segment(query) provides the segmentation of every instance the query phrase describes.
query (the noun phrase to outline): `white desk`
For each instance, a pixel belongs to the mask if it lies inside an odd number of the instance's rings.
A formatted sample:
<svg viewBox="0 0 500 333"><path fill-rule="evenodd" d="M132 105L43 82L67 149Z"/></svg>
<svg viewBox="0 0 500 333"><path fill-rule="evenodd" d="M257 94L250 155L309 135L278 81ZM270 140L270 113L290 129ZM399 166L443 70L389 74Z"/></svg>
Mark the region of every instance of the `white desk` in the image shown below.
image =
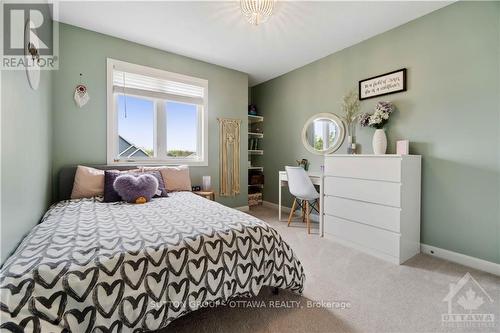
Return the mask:
<svg viewBox="0 0 500 333"><path fill-rule="evenodd" d="M323 236L323 187L324 189L323 182L323 174L320 172L307 172L313 184L319 186L320 194L320 210L319 214L320 231L320 235ZM279 221L282 221L282 187L287 186L288 179L286 171L279 171L279 200L278 204L279 212Z"/></svg>

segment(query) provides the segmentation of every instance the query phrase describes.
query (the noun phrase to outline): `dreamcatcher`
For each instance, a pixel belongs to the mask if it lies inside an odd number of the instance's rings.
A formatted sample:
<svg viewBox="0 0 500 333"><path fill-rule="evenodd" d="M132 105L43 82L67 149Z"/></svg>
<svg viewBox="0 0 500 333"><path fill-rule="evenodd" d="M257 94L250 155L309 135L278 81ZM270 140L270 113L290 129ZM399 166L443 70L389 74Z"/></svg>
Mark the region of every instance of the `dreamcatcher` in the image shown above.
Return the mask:
<svg viewBox="0 0 500 333"><path fill-rule="evenodd" d="M87 104L90 99L90 97L87 88L81 81L82 74L80 72L80 83L76 86L74 94L74 99L77 106L81 108L85 105Z"/></svg>

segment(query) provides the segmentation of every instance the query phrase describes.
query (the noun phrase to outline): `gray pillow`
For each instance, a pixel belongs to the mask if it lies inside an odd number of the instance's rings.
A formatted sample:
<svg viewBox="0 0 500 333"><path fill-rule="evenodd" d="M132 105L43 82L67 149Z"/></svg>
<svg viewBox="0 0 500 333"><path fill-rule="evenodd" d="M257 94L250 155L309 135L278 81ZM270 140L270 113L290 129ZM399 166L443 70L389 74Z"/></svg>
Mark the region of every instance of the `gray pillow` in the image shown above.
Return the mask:
<svg viewBox="0 0 500 333"><path fill-rule="evenodd" d="M114 188L113 185L117 177L126 173L122 172L109 170L105 170L104 179L104 197L103 202L115 202L122 201L121 197ZM168 197L167 191L162 177L159 171L153 171L137 172L135 171L130 173L139 174L150 174L155 177L158 181L158 190L162 193L154 197Z"/></svg>

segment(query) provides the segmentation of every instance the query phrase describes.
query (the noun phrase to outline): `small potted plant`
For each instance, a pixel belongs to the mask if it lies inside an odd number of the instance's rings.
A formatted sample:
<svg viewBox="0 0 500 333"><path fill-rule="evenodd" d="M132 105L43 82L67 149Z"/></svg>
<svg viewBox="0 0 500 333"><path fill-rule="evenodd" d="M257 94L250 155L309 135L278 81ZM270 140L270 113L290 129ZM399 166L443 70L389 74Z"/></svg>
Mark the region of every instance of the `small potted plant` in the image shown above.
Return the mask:
<svg viewBox="0 0 500 333"><path fill-rule="evenodd" d="M388 123L389 118L394 109L392 102L386 102L382 101L377 103L374 113L366 113L362 114L359 118L359 122L362 127L371 127L376 128L373 138L372 143L374 154L380 155L381 154L385 154L387 147L387 138L384 130L384 126Z"/></svg>

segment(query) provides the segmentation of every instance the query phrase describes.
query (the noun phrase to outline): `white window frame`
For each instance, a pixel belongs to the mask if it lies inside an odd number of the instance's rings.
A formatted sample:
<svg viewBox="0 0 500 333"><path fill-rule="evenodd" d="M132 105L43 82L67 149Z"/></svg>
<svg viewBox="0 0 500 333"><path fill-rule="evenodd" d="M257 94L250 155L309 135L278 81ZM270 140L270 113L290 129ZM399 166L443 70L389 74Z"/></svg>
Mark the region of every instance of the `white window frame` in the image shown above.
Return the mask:
<svg viewBox="0 0 500 333"><path fill-rule="evenodd" d="M139 164L150 165L173 165L208 166L208 80L197 78L140 65L130 63L118 60L107 58L107 165L135 165ZM171 98L137 95L137 97L153 100L155 105L154 151L156 156L147 158L119 159L118 134L118 117L117 102L119 94L114 92L113 85L113 73L114 69L126 72L138 74L196 85L204 88L203 100L203 104L197 104L198 116L197 146L198 152L197 156L193 158L187 157L170 157L166 155L166 119L165 106L167 101L179 102L183 102L183 96ZM127 93L127 95L133 96L134 94Z"/></svg>

